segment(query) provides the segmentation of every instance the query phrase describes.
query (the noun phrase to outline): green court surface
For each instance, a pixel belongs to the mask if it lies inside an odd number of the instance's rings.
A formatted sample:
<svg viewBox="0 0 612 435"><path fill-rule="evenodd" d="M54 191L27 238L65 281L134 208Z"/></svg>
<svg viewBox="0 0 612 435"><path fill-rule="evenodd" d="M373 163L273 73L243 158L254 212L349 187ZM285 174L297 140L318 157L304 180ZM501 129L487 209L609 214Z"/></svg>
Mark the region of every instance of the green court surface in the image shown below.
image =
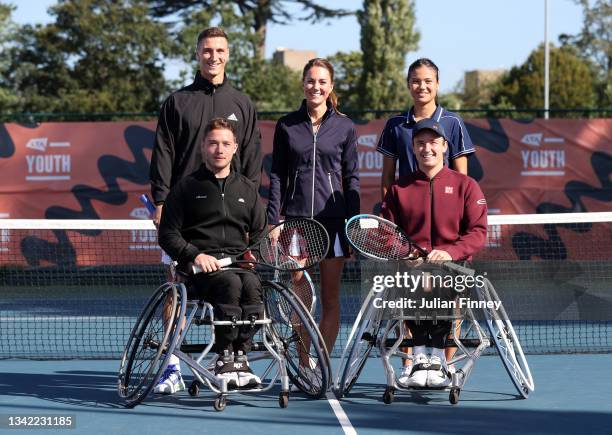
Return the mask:
<svg viewBox="0 0 612 435"><path fill-rule="evenodd" d="M612 420L612 377L608 375L612 361L611 354L532 356L528 358L537 388L527 400L519 399L497 356L484 356L479 359L472 375L463 391L459 405L450 405L447 392L397 392L394 404L384 405L381 399L384 390L382 368L377 358L371 358L351 394L336 404L332 394L327 395L331 400L309 400L297 393L292 395L287 409L278 408L278 389L259 395L232 395L225 411L216 413L212 407L213 395L205 391L199 398L191 398L185 391L173 397L149 398L133 409L123 407L116 393L118 361L38 361L0 360L0 415L5 422L9 415L73 415L77 426L64 432L78 434L265 434L337 434L348 433L371 434L412 433L435 434L544 434L609 433ZM29 428L26 433L65 433L58 429L51 430ZM2 426L0 433L19 433Z"/></svg>

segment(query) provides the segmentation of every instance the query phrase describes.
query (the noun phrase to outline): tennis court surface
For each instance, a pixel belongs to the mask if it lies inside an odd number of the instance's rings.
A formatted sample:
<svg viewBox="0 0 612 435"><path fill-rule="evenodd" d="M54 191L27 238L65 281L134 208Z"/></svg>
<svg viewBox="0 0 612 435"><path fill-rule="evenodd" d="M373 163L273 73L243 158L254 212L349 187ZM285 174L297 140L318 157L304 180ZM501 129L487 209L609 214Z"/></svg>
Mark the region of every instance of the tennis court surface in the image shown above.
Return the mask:
<svg viewBox="0 0 612 435"><path fill-rule="evenodd" d="M382 403L385 380L378 356L373 352L351 393L341 400L310 400L292 393L288 409L278 408L278 389L259 395L232 395L224 412L215 412L212 407L213 395L205 391L196 399L183 392L175 397L149 398L133 409L123 407L116 392L119 358L138 313L154 289L164 280L154 230L148 221L98 221L90 223L0 220L0 415L5 426L9 416L28 415L75 416L75 433L277 433L484 433L608 433L612 414L612 376L608 376L612 350L612 215L606 212L563 216L541 222L527 217L522 220L501 215L490 221L487 248L473 262L494 283L508 311L527 356L536 387L527 400L519 398L494 348L479 359L458 405L449 405L448 393L428 392L397 393L393 405ZM363 261L347 262L343 279L341 332L331 358L334 372L367 287Z"/></svg>

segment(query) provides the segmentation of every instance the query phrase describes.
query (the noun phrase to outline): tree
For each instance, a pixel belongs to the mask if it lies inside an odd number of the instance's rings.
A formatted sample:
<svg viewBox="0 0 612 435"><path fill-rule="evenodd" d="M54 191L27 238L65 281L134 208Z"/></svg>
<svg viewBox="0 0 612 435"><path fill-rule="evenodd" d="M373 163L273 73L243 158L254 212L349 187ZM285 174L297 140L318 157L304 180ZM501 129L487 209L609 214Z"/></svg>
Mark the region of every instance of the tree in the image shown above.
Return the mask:
<svg viewBox="0 0 612 435"><path fill-rule="evenodd" d="M301 78L298 73L277 62L261 59L256 54L261 38L251 26L252 17L249 12L241 14L237 13L234 6L222 0L211 1L211 8L206 10L201 9L195 10L190 14L184 16L183 24L178 33L176 49L178 56L191 65L191 75L196 73L198 66L193 56L196 46L197 36L202 29L210 26L212 22L216 22L228 33L230 54L226 69L227 76L234 86L248 95L255 103L259 111L283 111L297 106L302 97Z"/></svg>
<svg viewBox="0 0 612 435"><path fill-rule="evenodd" d="M11 16L14 6L4 4L0 2L0 113L8 111L11 107L16 105L17 101L17 97L12 89L10 84L7 79L10 69L10 57L9 55L12 39L13 41L17 33L17 27L12 21Z"/></svg>
<svg viewBox="0 0 612 435"><path fill-rule="evenodd" d="M577 35L562 34L558 37L562 45L572 45L577 48L577 52L582 57L591 61L593 66L593 71L596 77L596 89L598 104L602 107L612 107L612 4L607 0L574 0L583 7L583 26L581 32Z"/></svg>
<svg viewBox="0 0 612 435"><path fill-rule="evenodd" d="M593 77L588 63L579 57L571 47L563 47L559 48L551 47L550 52L550 109L573 109L591 107L594 99L593 90ZM535 109L543 107L544 95L543 87L544 83L544 49L543 45L531 53L526 62L522 65L511 69L499 83L498 88L494 93L492 100L495 107Z"/></svg>
<svg viewBox="0 0 612 435"><path fill-rule="evenodd" d="M62 0L48 11L55 18L55 22L45 26L24 26L11 51L12 64L9 79L17 89L22 100L17 110L39 112L150 112L156 111L166 90L162 61L164 54L168 52L168 35L163 24L153 22L148 15L147 2L143 0Z"/></svg>
<svg viewBox="0 0 612 435"><path fill-rule="evenodd" d="M313 22L323 19L349 15L353 12L342 9L335 9L324 6L313 0L231 0L220 3L237 9L240 15L248 18L249 24L254 33L258 37L258 41L255 52L259 59L264 60L267 23L288 24L295 18L302 20ZM220 2L214 0L150 0L150 12L156 17L166 17L178 14L183 18L199 12L214 11ZM306 14L299 17L292 16L287 10L289 4L301 5Z"/></svg>
<svg viewBox="0 0 612 435"><path fill-rule="evenodd" d="M361 44L363 64L363 70L360 87L361 91L360 106L364 109L394 109L405 106L408 100L408 94L406 82L405 63L406 55L411 51L417 49L420 35L415 29L414 0L364 0L362 10L358 12L358 19L361 26Z"/></svg>
<svg viewBox="0 0 612 435"><path fill-rule="evenodd" d="M334 90L338 96L340 110L344 112L358 111L360 109L359 102L359 98L361 93L360 80L363 70L363 64L362 53L357 51L347 52L338 52L328 58L334 68Z"/></svg>

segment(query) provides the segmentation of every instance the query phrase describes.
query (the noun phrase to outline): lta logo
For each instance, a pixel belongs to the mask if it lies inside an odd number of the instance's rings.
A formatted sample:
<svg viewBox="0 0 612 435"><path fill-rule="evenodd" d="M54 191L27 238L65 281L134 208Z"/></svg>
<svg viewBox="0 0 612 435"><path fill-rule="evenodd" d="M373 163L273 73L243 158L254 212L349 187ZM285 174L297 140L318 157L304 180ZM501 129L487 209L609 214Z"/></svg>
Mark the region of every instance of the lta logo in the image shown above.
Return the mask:
<svg viewBox="0 0 612 435"><path fill-rule="evenodd" d="M70 148L70 142L51 142L46 138L34 138L29 140L25 147L36 152L32 154L26 154L25 158L27 167L26 181L36 182L43 181L70 180L71 166L71 156L65 152Z"/></svg>

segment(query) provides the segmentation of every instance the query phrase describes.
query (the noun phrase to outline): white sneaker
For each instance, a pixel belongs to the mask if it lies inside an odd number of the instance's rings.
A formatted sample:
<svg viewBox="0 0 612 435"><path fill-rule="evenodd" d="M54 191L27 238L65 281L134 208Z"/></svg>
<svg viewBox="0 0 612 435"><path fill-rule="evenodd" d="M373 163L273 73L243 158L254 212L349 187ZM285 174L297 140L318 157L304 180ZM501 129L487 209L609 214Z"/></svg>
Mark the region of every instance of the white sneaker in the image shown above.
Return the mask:
<svg viewBox="0 0 612 435"><path fill-rule="evenodd" d="M218 380L222 381L225 380L228 389L233 389L238 388L239 382L238 375L236 371L234 371L234 358L233 353L229 355L225 355L218 359L216 363L215 370L215 374Z"/></svg>
<svg viewBox="0 0 612 435"><path fill-rule="evenodd" d="M237 371L238 383L239 388L255 388L261 385L261 379L256 375L252 371L249 365L247 357L240 350L234 360L234 367Z"/></svg>
<svg viewBox="0 0 612 435"><path fill-rule="evenodd" d="M154 389L154 393L159 394L173 394L177 392L181 391L185 389L185 385L183 380L178 365L169 365L164 372L161 377L158 383Z"/></svg>
<svg viewBox="0 0 612 435"><path fill-rule="evenodd" d="M427 383L427 379L428 369L430 365L430 361L425 354L419 354L414 358L412 367L410 373L407 378L402 384L408 387L419 388L425 387Z"/></svg>
<svg viewBox="0 0 612 435"><path fill-rule="evenodd" d="M439 357L433 356L430 360L430 366L428 371L427 369L427 386L433 388L444 388L451 384L451 376L446 366Z"/></svg>
<svg viewBox="0 0 612 435"><path fill-rule="evenodd" d="M398 383L399 385L404 387L408 387L408 379L412 370L412 365L408 366L402 366L400 369L400 373L398 377Z"/></svg>

